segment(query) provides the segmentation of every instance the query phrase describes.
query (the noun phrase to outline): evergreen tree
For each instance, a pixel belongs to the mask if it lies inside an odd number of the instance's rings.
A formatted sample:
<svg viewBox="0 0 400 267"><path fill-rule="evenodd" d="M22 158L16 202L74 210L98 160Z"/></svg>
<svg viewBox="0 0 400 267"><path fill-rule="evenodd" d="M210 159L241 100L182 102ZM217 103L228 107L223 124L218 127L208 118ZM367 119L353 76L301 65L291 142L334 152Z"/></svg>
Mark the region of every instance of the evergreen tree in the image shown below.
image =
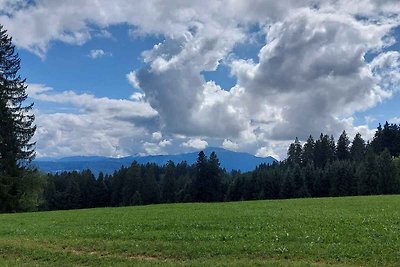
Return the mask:
<svg viewBox="0 0 400 267"><path fill-rule="evenodd" d="M352 142L352 144L350 150L351 159L356 162L360 162L363 160L365 153L365 142L362 137L360 133L357 133L354 138Z"/></svg>
<svg viewBox="0 0 400 267"><path fill-rule="evenodd" d="M280 194L280 198L291 198L295 197L296 192L295 191L295 186L292 174L288 171L286 174L281 187Z"/></svg>
<svg viewBox="0 0 400 267"><path fill-rule="evenodd" d="M193 185L193 194L194 200L199 201L207 201L209 200L209 196L208 191L208 189L209 191L207 178L208 161L206 156L203 151L200 151L198 155L198 156L196 164L196 174L195 179Z"/></svg>
<svg viewBox="0 0 400 267"><path fill-rule="evenodd" d="M143 205L143 201L141 195L139 191L135 191L135 192L132 197L130 201L131 204L134 205Z"/></svg>
<svg viewBox="0 0 400 267"><path fill-rule="evenodd" d="M19 187L18 182L24 175L24 171L26 167L33 159L35 155L34 148L34 144L31 140L37 127L33 125L34 119L34 115L29 113L34 104L24 106L23 102L27 99L25 80L18 75L20 68L20 60L18 55L15 51L15 47L12 43L12 38L8 36L2 25L0 25L0 200L0 211L16 211L22 209L27 210L26 203L24 201L24 207L19 207L20 201L20 197L24 195L24 190L29 188L23 186ZM37 183L34 188L41 184L41 179L38 178ZM40 177L38 173L32 177Z"/></svg>
<svg viewBox="0 0 400 267"><path fill-rule="evenodd" d="M327 163L335 159L335 143L333 137L329 137L328 135L323 135L321 132L320 138L315 142L314 159L315 166L319 168L323 168Z"/></svg>
<svg viewBox="0 0 400 267"><path fill-rule="evenodd" d="M388 149L385 149L378 158L378 194L390 194L397 193L398 191L399 184L396 167L393 162L390 153Z"/></svg>
<svg viewBox="0 0 400 267"><path fill-rule="evenodd" d="M221 195L221 185L222 187L221 178L221 174L220 163L216 153L214 152L213 151L210 155L209 162L208 160L207 176L209 180L210 192L210 201L216 201L224 199Z"/></svg>
<svg viewBox="0 0 400 267"><path fill-rule="evenodd" d="M302 162L303 166L307 166L310 164L314 164L315 143L313 137L310 135L303 147L302 154Z"/></svg>
<svg viewBox="0 0 400 267"><path fill-rule="evenodd" d="M134 195L136 191L141 192L143 188L143 180L141 174L141 170L140 166L137 162L133 162L126 172L125 176L124 176L122 192L122 203L119 203L125 206L132 205L133 194Z"/></svg>
<svg viewBox="0 0 400 267"><path fill-rule="evenodd" d="M349 160L350 158L350 150L349 145L350 147L350 142L348 137L345 131L343 131L338 140L336 150L336 155L338 160Z"/></svg>
<svg viewBox="0 0 400 267"><path fill-rule="evenodd" d="M294 143L290 144L287 155L287 161L290 165L301 164L302 152L302 148L300 143L297 137L296 136Z"/></svg>
<svg viewBox="0 0 400 267"><path fill-rule="evenodd" d="M314 188L315 196L318 197L325 197L329 196L331 184L330 178L329 174L322 169L317 169L316 174L316 176L314 180Z"/></svg>
<svg viewBox="0 0 400 267"><path fill-rule="evenodd" d="M23 102L27 99L25 80L21 78L18 74L20 67L20 60L18 55L15 51L15 47L12 43L12 38L8 36L2 25L0 25L0 175L8 175L14 177L19 175L22 168L33 159L35 155L34 148L34 144L30 141L37 127L33 126L34 115L28 113L33 108L33 104L24 107Z"/></svg>
<svg viewBox="0 0 400 267"><path fill-rule="evenodd" d="M335 161L326 168L325 172L330 182L330 196L345 196L352 195L356 193L355 188L355 172L352 163L349 161Z"/></svg>
<svg viewBox="0 0 400 267"><path fill-rule="evenodd" d="M176 198L176 177L175 166L174 162L170 161L168 161L165 168L165 172L164 177L162 181L162 187L161 185L162 191L162 200L167 203L170 203L175 202Z"/></svg>
<svg viewBox="0 0 400 267"><path fill-rule="evenodd" d="M395 157L400 156L400 126L386 122L383 127L379 124L378 128L372 141L371 144L375 152L375 153L379 154L384 151L385 147L389 150L390 154Z"/></svg>
<svg viewBox="0 0 400 267"><path fill-rule="evenodd" d="M311 162L303 168L304 181L306 189L307 193L308 191L309 196L315 196L314 187L316 176L316 172Z"/></svg>
<svg viewBox="0 0 400 267"><path fill-rule="evenodd" d="M139 192L141 192L141 196L144 204L148 204L157 203L160 201L160 192L159 187L157 183L155 175L155 171L156 165L154 164L147 163L145 167L145 168L142 191Z"/></svg>
<svg viewBox="0 0 400 267"><path fill-rule="evenodd" d="M370 147L366 153L365 159L362 163L358 168L357 172L358 184L358 194L363 195L370 195L377 194L378 190L377 191L378 183L378 171L376 155Z"/></svg>
<svg viewBox="0 0 400 267"><path fill-rule="evenodd" d="M109 188L107 184L106 178L105 178L103 173L101 172L100 171L97 181L96 179L95 193L94 191L95 205L97 207L105 207L110 206L110 193Z"/></svg>
<svg viewBox="0 0 400 267"><path fill-rule="evenodd" d="M302 170L298 164L297 163L291 172L291 176L293 177L294 191L294 196L298 198L308 197L310 195L309 194L306 187L305 182L304 176Z"/></svg>

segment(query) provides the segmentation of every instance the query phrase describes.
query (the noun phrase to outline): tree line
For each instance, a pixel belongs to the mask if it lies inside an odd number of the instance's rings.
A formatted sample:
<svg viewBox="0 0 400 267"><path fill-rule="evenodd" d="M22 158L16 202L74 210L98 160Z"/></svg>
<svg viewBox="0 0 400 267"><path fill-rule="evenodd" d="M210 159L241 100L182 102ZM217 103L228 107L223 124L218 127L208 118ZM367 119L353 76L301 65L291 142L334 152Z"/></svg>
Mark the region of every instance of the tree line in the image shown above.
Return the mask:
<svg viewBox="0 0 400 267"><path fill-rule="evenodd" d="M110 175L99 174L97 178L88 170L80 172L65 172L57 174L49 174L43 203L40 208L45 210L124 206L163 203L190 202L206 202L317 197L351 196L358 195L393 194L400 193L400 167L399 150L400 130L399 125L386 123L383 127L379 126L372 141L367 144L359 133L351 141L344 130L336 143L332 136L322 134L315 140L311 135L303 145L297 139L289 146L286 160L269 165L261 164L255 170L245 173L238 171L228 172L221 168L217 155L213 152L208 159L204 152L200 152L196 163L192 165L183 162L176 164L170 160L164 167L149 163L141 165L134 161L131 166L124 167Z"/></svg>

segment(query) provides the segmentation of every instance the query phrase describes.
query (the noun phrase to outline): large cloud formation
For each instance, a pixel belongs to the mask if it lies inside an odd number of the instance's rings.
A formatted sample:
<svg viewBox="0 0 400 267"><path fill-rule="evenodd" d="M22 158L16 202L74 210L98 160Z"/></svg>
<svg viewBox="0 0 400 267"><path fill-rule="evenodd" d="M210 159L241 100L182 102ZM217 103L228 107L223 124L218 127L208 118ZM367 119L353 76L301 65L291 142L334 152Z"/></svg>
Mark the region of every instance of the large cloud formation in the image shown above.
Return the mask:
<svg viewBox="0 0 400 267"><path fill-rule="evenodd" d="M126 23L132 26L133 35L161 35L165 40L142 54L144 68L132 70L127 76L130 82L141 91L125 102L146 104L151 114L151 120L127 119L132 135L140 129L145 137L134 137L132 146L141 147L137 152L148 153L172 152L173 148L196 147L208 145L220 145L263 155L269 153L283 157L287 142L297 136L303 139L310 134L317 135L322 131L336 135L344 129L353 134L359 130L368 137L370 131L367 126L354 126L353 113L371 108L396 93L400 79L398 74L400 69L399 52L387 50L395 41L392 30L399 25L400 6L396 0L338 0L232 1L129 1L125 0L107 1L61 1L39 0L32 4L2 0L0 4L4 12L0 13L0 23L6 25L19 47L24 48L44 58L53 40L79 45L90 40L97 32L106 30L111 25ZM206 71L215 71L222 64L230 69L232 77L237 81L235 86L223 89L213 81L207 81L202 74ZM121 121L121 117L129 117L127 112L136 112L132 108L99 114L104 121ZM261 47L256 57L243 58L236 53L239 46L250 46ZM63 97L71 100L74 104L87 96L65 92ZM122 133L117 134L101 131L104 136L113 136L115 140L130 138ZM155 132L167 137L163 140L155 140L150 137ZM44 102L47 92L42 92L40 96ZM118 100L107 100L111 106ZM46 120L51 120L54 114L47 115ZM106 116L121 112L120 116ZM62 144L71 145L64 140Z"/></svg>

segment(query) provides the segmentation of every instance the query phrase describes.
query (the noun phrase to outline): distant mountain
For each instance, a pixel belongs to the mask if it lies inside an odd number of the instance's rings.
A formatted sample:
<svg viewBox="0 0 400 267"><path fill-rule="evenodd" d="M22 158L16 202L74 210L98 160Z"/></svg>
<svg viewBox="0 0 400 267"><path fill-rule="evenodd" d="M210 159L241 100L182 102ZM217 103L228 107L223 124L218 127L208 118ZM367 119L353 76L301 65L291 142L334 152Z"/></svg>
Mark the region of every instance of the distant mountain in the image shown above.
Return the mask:
<svg viewBox="0 0 400 267"><path fill-rule="evenodd" d="M136 156L130 156L122 158L114 158L95 156L81 156L69 157L58 159L36 159L33 163L37 168L47 173L53 173L57 172L89 169L97 175L101 171L105 173L111 173L121 168L121 166L129 166L134 160L141 164L154 163L158 165L162 165L166 164L168 160L178 163L185 161L189 164L195 163L199 152L191 152L193 153L188 153L173 155ZM221 167L226 169L227 171L238 170L245 172L255 169L255 167L262 163L272 164L276 160L272 157L257 157L253 155L241 152L235 152L219 148L210 147L202 151L208 156L214 151L215 151L221 163Z"/></svg>

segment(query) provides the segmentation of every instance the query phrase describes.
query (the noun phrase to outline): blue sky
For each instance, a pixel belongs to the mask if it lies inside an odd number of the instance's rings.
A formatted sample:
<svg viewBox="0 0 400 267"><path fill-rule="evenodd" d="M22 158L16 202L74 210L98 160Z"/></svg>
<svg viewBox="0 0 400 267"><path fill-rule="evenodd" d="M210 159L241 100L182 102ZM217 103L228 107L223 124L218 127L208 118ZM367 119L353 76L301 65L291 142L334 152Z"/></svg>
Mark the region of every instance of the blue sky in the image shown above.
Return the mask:
<svg viewBox="0 0 400 267"><path fill-rule="evenodd" d="M187 152L215 146L262 156L271 155L281 159L285 157L287 146L296 136L303 140L310 134L317 135L321 132L337 136L345 129L351 137L359 131L366 139L371 138L378 123L391 122L400 123L399 105L400 55L400 5L394 0L381 3L373 0L351 1L316 1L312 6L306 1L265 1L261 2L219 1L160 2L92 1L22 1L0 0L0 22L12 37L21 58L21 76L27 78L29 99L35 102L36 123L39 127L36 136L38 157L59 157L75 155L100 155L116 157L137 154L161 154Z"/></svg>

